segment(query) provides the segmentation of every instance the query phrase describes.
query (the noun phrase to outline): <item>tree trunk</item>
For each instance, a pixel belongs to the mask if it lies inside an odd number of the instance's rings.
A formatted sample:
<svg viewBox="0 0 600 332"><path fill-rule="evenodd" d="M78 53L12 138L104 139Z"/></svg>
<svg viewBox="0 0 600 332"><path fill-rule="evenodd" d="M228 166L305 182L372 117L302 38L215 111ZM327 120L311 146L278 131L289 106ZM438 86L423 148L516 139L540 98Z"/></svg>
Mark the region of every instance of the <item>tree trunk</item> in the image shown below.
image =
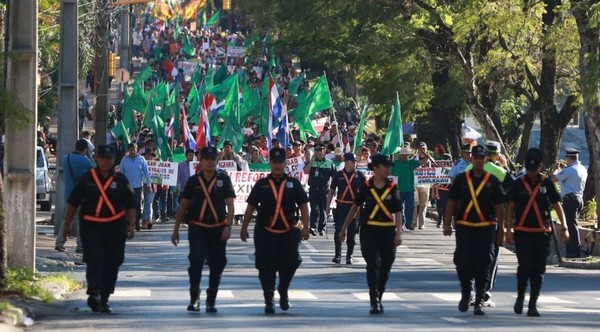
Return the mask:
<svg viewBox="0 0 600 332"><path fill-rule="evenodd" d="M3 188L2 177L0 177L0 290L6 286L5 282L5 278L7 270L7 246L8 248L6 229L4 210L3 203Z"/></svg>
<svg viewBox="0 0 600 332"><path fill-rule="evenodd" d="M590 24L592 13L590 9L595 0L572 0L573 15L575 16L578 28L581 46L579 54L580 84L585 110L586 137L590 155L590 169L591 175L588 179L588 183L592 182L595 189L595 196L597 200L600 195L600 166L594 157L600 156L600 82L590 69L600 67L600 32L597 25L595 27ZM596 215L600 217L600 204L596 204ZM597 227L600 228L600 218L597 221Z"/></svg>

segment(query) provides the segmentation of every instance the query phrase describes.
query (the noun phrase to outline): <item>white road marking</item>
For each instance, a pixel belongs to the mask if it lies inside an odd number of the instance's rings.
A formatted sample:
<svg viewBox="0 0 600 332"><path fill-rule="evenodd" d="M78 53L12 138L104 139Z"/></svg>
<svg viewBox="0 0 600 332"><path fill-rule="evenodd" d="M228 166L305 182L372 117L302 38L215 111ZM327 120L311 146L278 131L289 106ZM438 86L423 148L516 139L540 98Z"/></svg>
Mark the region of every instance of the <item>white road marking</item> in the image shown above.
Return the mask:
<svg viewBox="0 0 600 332"><path fill-rule="evenodd" d="M600 309L580 308L555 307L548 307L544 306L540 308L538 308L542 314L542 316L544 312L552 312L571 313L592 313L596 314L600 313Z"/></svg>
<svg viewBox="0 0 600 332"><path fill-rule="evenodd" d="M313 253L318 253L318 250L307 241L302 241L304 242L301 242L308 250L309 251Z"/></svg>
<svg viewBox="0 0 600 332"><path fill-rule="evenodd" d="M457 292L458 293L431 293L431 295L441 300L451 302L458 302L461 298L461 294Z"/></svg>
<svg viewBox="0 0 600 332"><path fill-rule="evenodd" d="M151 291L150 289L142 288L124 288L126 289L120 288L122 289L116 288L114 294L113 293L111 297L151 297Z"/></svg>
<svg viewBox="0 0 600 332"><path fill-rule="evenodd" d="M288 295L291 300L317 300L318 298L308 291L296 290L288 290ZM278 292L275 292L275 296L274 297L279 300L279 296Z"/></svg>
<svg viewBox="0 0 600 332"><path fill-rule="evenodd" d="M436 260L429 258L401 258L400 261L402 261L410 265L442 265L444 264L436 261Z"/></svg>
<svg viewBox="0 0 600 332"><path fill-rule="evenodd" d="M399 297L394 293L388 292L387 292L383 294L383 296L382 300L391 301L403 301L403 299ZM370 297L368 292L359 292L357 293L353 293L353 296L362 301L369 301Z"/></svg>
<svg viewBox="0 0 600 332"><path fill-rule="evenodd" d="M468 321L466 320L456 318L452 317L440 317L442 320L447 321L453 323L457 323L461 324L468 323Z"/></svg>
<svg viewBox="0 0 600 332"><path fill-rule="evenodd" d="M233 292L230 290L219 290L217 296L217 298L222 298L220 299L227 298L234 298Z"/></svg>
<svg viewBox="0 0 600 332"><path fill-rule="evenodd" d="M543 304L576 304L577 302L566 300L561 299L555 296L540 295L539 300L538 298L538 303ZM526 304L528 301L528 297L526 297L525 302ZM514 298L516 298L516 295L513 295Z"/></svg>

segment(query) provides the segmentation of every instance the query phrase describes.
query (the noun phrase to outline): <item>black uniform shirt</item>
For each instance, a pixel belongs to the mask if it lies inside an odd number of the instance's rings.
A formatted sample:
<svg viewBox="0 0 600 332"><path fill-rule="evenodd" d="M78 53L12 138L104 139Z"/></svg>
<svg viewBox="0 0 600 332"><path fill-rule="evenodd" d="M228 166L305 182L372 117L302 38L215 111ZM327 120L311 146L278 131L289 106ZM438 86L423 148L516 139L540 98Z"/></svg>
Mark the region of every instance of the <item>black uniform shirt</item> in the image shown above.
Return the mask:
<svg viewBox="0 0 600 332"><path fill-rule="evenodd" d="M492 174L477 198L481 211L486 221L496 221L494 206L504 201L504 196L501 191L499 180ZM448 193L448 198L457 202L457 207L455 213L455 217L457 221L463 220L464 213L471 200L471 195L466 177L466 171L457 176ZM467 216L466 221L473 222L480 222L480 218L473 204ZM486 173L484 172L482 177L478 178L473 175L472 169L469 174L473 182L473 188L475 192L483 179Z"/></svg>
<svg viewBox="0 0 600 332"><path fill-rule="evenodd" d="M226 207L225 200L229 198L236 198L230 177L226 172L216 171L215 173L216 181L212 191L210 192L210 196L219 220L215 220L209 205L207 204L204 215L204 220L199 220L201 209L206 197L199 181L202 180L207 190L210 190L210 183L213 181L214 177L210 180L205 180L203 171L201 171L187 180L184 190L181 197L190 200L186 211L188 220L211 224L216 224L221 222L226 219Z"/></svg>
<svg viewBox="0 0 600 332"><path fill-rule="evenodd" d="M376 188L372 183L372 179L362 183L357 191L354 203L359 206L364 206L364 213L361 213L360 221L363 226L369 220L379 221L382 222L392 221L380 207L373 218L369 218L373 210L378 205L370 189L373 188L379 197L391 186L392 188L387 196L383 199L383 203L391 214L401 211L400 199L396 184L392 179L387 179L386 185L380 189Z"/></svg>
<svg viewBox="0 0 600 332"><path fill-rule="evenodd" d="M90 170L79 178L68 199L68 204L77 207L81 205L80 216L87 215L95 216L97 204L101 196L96 184L93 179ZM116 213L118 213L124 210L133 209L137 207L134 197L133 190L124 174L122 173L111 172L110 176L114 176L112 184L106 190L106 194L114 208ZM106 218L113 216L106 203L103 203L99 217ZM104 184L107 179L102 176L100 172L96 170L100 182Z"/></svg>
<svg viewBox="0 0 600 332"><path fill-rule="evenodd" d="M366 180L364 175L361 171L356 171L349 173L343 170L336 173L333 177L330 188L334 191L337 187L337 199L350 202L354 201L353 200L349 190L343 198L342 195L346 192L347 184L344 174L344 172L349 180L353 174L356 174L351 182L352 190L356 197L356 193L362 183L363 184Z"/></svg>
<svg viewBox="0 0 600 332"><path fill-rule="evenodd" d="M283 193L282 208L288 222L292 227L295 223L295 214L299 206L306 204L309 200L307 194L299 181L295 178L287 176L275 178L270 174L266 177L258 180L252 189L246 202L256 208L258 212L257 219L257 223L262 226L268 226L275 212L276 206L276 201L273 192L269 183L270 179L274 181L275 186L278 192L283 181L287 180ZM275 228L282 229L283 224L281 219L278 215Z"/></svg>
<svg viewBox="0 0 600 332"><path fill-rule="evenodd" d="M541 174L538 174L538 180L534 184L526 174L519 177L514 183L508 195L508 200L515 203L515 213L516 217L515 224L519 224L521 217L530 198L530 195L522 181L523 177L527 182L533 192L536 186L541 179ZM537 202L541 215L543 219L542 222L552 219L550 214L553 204L562 200L554 184L547 176L543 181L538 194L535 200ZM533 204L528 213L523 226L533 228L539 228L539 223L534 209Z"/></svg>

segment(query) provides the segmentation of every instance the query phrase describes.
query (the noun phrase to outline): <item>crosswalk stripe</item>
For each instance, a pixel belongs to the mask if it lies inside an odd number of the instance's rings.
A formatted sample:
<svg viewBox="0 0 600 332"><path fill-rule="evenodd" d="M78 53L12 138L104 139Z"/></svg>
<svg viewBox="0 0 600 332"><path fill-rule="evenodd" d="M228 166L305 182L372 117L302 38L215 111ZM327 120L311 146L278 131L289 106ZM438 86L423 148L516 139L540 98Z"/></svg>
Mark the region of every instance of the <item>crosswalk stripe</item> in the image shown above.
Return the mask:
<svg viewBox="0 0 600 332"><path fill-rule="evenodd" d="M304 242L301 242L303 246L307 248L311 253L318 253L319 251L307 241L302 241Z"/></svg>
<svg viewBox="0 0 600 332"><path fill-rule="evenodd" d="M151 291L150 289L140 288L117 288L112 296L113 297L151 297Z"/></svg>
<svg viewBox="0 0 600 332"><path fill-rule="evenodd" d="M433 296L441 300L451 302L458 302L461 298L461 297L460 293L456 292L458 293L431 293Z"/></svg>
<svg viewBox="0 0 600 332"><path fill-rule="evenodd" d="M402 261L410 265L429 265L427 266L434 265L442 265L444 264L436 261L436 260L429 258L400 258L400 261Z"/></svg>
<svg viewBox="0 0 600 332"><path fill-rule="evenodd" d="M403 301L403 299L399 297L394 293L388 292L387 292L383 294L382 300L391 301ZM370 296L368 292L356 292L358 293L353 293L353 296L362 301L368 301L370 300Z"/></svg>
<svg viewBox="0 0 600 332"><path fill-rule="evenodd" d="M467 323L469 322L466 320L456 318L452 317L439 317L443 320L453 323L458 323L462 324Z"/></svg>
<svg viewBox="0 0 600 332"><path fill-rule="evenodd" d="M291 300L317 300L318 298L310 292L309 291L295 290L288 290L288 295ZM279 296L278 292L275 292L275 297L277 300Z"/></svg>
<svg viewBox="0 0 600 332"><path fill-rule="evenodd" d="M234 298L234 295L232 291L230 290L219 290L218 293L217 297L222 299L225 298Z"/></svg>

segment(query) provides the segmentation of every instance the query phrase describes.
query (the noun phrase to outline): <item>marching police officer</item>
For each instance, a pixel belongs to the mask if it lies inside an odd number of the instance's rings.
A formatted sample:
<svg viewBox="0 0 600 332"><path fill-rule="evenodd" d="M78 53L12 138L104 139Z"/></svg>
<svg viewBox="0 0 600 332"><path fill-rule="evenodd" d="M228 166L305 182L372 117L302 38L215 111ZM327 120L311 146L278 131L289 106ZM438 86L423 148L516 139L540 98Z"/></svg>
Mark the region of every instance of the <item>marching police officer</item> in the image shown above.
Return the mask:
<svg viewBox="0 0 600 332"><path fill-rule="evenodd" d="M269 314L275 313L273 301L277 271L279 274L279 284L277 288L280 296L280 308L285 311L289 309L288 289L294 275L302 260L299 253L299 245L301 240L308 240L309 236L308 221L308 198L300 182L295 178L285 175L286 150L281 148L272 148L269 154L269 160L271 172L268 176L257 181L249 194L240 235L242 241L246 241L248 237L248 225L254 211L258 211L254 233L255 259L255 266L258 270L265 302L264 313ZM302 228L300 230L295 214L300 208Z"/></svg>
<svg viewBox="0 0 600 332"><path fill-rule="evenodd" d="M561 189L561 194L566 221L570 235L570 239L566 246L566 257L573 258L581 257L580 241L579 232L577 226L577 219L583 207L583 193L587 178L587 169L582 165L578 159L579 151L573 148L566 148L566 165L562 164L556 165L560 170L554 173L551 177L552 181L560 183Z"/></svg>
<svg viewBox="0 0 600 332"><path fill-rule="evenodd" d="M456 249L454 255L454 261L461 286L462 296L458 307L461 312L467 311L469 306L472 288L471 283L474 277L476 290L474 315L485 315L482 309L485 287L490 278L490 269L495 243L501 244L504 236L501 230L497 232L497 226L498 220L503 221L503 215L502 204L504 200L498 179L484 169L488 154L488 148L482 145L477 145L472 150L472 169L457 175L449 192L443 234L450 237L452 233L451 223L454 218L456 229Z"/></svg>
<svg viewBox="0 0 600 332"><path fill-rule="evenodd" d="M396 183L388 178L390 174L390 168L393 164L386 155L376 154L371 157L371 162L368 166L374 173L373 177L359 187L352 206L339 233L339 241L343 242L346 236L346 232L360 208L364 204L364 211L361 215L360 226L360 238L362 254L367 264L367 282L369 287L370 303L371 307L370 314L380 314L384 311L381 301L396 253L396 247L401 244L402 220L400 201Z"/></svg>
<svg viewBox="0 0 600 332"><path fill-rule="evenodd" d="M171 239L174 245L179 244L179 225L184 218L189 221L188 236L190 253L188 257L190 264L188 270L190 286L190 303L187 308L188 311L199 311L200 283L204 264L207 259L210 271L208 287L206 293L206 313L216 313L215 302L222 273L227 263L226 254L226 243L230 236L232 222L234 215L234 206L233 201L235 194L230 178L227 173L217 170L217 149L213 147L203 147L200 152L200 159L201 171L188 179L183 192Z"/></svg>
<svg viewBox="0 0 600 332"><path fill-rule="evenodd" d="M334 211L335 233L334 237L335 249L335 255L331 262L338 264L341 262L341 248L342 244L339 240L339 233L350 210L354 201L358 189L365 181L365 177L363 173L356 170L356 160L353 153L346 153L343 155L344 161L344 169L336 173L332 180L327 201L327 214L333 198L337 191L336 208ZM349 224L348 229L346 264L352 264L352 256L355 244L355 237L357 230L358 220L355 219Z"/></svg>
<svg viewBox="0 0 600 332"><path fill-rule="evenodd" d="M135 230L136 204L133 191L126 177L121 173L114 173L113 166L116 151L109 145L99 145L96 152L96 159L97 167L92 169L81 176L70 194L65 218L64 237L68 237L71 223L79 206L80 234L83 247L83 260L86 264L87 295L88 293L87 305L95 312L112 313L108 301L109 297L114 291L119 269L124 260L125 240L134 238Z"/></svg>
<svg viewBox="0 0 600 332"><path fill-rule="evenodd" d="M316 235L317 230L321 236L326 226L327 194L330 180L336 171L335 166L331 160L325 158L324 149L323 145L316 145L314 148L315 154L306 162L303 170L304 174L309 174L308 184L309 186L310 212L310 231L311 235Z"/></svg>
<svg viewBox="0 0 600 332"><path fill-rule="evenodd" d="M525 165L526 173L519 177L514 184L508 196L508 205L504 223L506 230L506 242L510 244L514 242L519 265L517 272L517 299L514 306L514 313L521 314L523 310L525 290L529 281L531 285L527 316L540 317L536 305L546 268L546 258L548 251L552 229L551 208L555 209L561 224L560 231L561 238L564 242L568 241L569 234L565 226L565 216L560 201L560 197L552 180L540 173L542 157L540 149L532 148L527 151L525 158ZM515 214L515 218L513 223L513 210ZM514 239L511 231L514 230Z"/></svg>

